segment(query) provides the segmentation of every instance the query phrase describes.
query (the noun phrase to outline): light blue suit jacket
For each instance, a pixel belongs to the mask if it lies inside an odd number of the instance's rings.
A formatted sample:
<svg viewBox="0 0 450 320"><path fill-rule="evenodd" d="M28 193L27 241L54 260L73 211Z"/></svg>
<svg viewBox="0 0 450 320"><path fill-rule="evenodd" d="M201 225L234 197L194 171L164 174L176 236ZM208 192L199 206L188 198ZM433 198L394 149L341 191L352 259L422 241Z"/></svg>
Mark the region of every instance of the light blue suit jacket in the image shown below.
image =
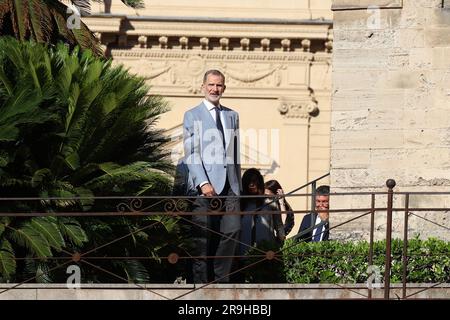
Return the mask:
<svg viewBox="0 0 450 320"><path fill-rule="evenodd" d="M185 160L196 188L204 181L209 181L219 195L223 190L227 176L231 188L236 195L240 195L241 187L241 178L239 141L239 120L238 113L228 108L222 106L222 116L225 139L225 151L220 132L217 128L216 124L205 104L201 104L187 111L184 116L183 125Z"/></svg>

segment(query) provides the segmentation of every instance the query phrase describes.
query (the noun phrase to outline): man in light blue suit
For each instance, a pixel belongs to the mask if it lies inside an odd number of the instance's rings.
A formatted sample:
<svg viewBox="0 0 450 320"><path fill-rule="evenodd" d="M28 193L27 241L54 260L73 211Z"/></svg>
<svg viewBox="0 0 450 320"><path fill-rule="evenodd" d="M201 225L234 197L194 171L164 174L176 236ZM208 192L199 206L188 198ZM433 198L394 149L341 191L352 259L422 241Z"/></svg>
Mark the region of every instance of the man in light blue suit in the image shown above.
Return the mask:
<svg viewBox="0 0 450 320"><path fill-rule="evenodd" d="M213 280L217 282L228 282L233 260L231 256L235 254L238 243L240 228L240 215L229 213L239 211L240 207L238 197L242 188L241 184L239 142L239 122L238 113L220 104L220 99L225 89L225 77L219 70L209 70L204 74L202 88L205 98L199 105L185 112L183 124L185 160L194 185L201 196L209 197L220 196L221 206L226 211L221 215L205 215L199 214L210 210L213 203L210 198L199 197L194 204L192 220L193 225L192 232L196 258L193 262L193 277L194 283L206 283ZM203 256L212 256L231 257L229 258L219 258L207 261ZM208 229L215 231L210 233Z"/></svg>

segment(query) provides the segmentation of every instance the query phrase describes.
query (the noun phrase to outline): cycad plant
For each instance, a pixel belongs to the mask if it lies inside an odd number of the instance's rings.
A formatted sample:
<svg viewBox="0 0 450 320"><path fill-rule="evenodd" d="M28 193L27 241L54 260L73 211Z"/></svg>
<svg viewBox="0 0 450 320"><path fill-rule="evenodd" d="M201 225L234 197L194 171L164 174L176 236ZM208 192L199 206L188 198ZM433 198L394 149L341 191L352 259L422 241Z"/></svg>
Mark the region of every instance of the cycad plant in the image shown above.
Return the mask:
<svg viewBox="0 0 450 320"><path fill-rule="evenodd" d="M98 41L93 34L82 21L72 21L75 17L73 12L63 3L58 0L0 0L0 36L9 35L21 40L32 40L42 43L56 43L59 41L63 41L71 47L78 45L82 48L89 48L98 56L102 55ZM72 3L82 6L82 8L86 7L85 1L72 1Z"/></svg>
<svg viewBox="0 0 450 320"><path fill-rule="evenodd" d="M68 8L64 2L60 0L0 0L0 36L10 35L20 40L32 40L41 43L49 44L50 43L55 44L59 41L63 41L72 48L79 46L83 49L90 49L96 56L101 56L102 52L99 45L99 42L85 24L79 19L78 13L86 15L90 13L91 0L70 0L70 3L78 8L79 12L77 13L73 8ZM144 6L142 0L121 0L127 5L137 8ZM104 0L93 0L97 2L101 2Z"/></svg>
<svg viewBox="0 0 450 320"><path fill-rule="evenodd" d="M162 148L167 139L154 126L159 116L166 111L166 105L160 97L149 95L143 79L130 74L121 67L112 67L110 61L99 60L89 51L80 52L77 47L72 51L61 43L54 50L33 42L20 42L10 38L2 38L0 42L0 194L3 198L0 204L0 212L87 212L91 210L117 210L114 201L93 202L92 196L128 196L169 194L172 167L167 161ZM114 217L101 218L37 217L0 217L0 275L5 279L22 280L26 266L33 266L36 272L43 272L42 262L48 257L97 247L128 233L133 235L93 253L103 256L139 256L154 257L176 249L178 227L173 218L152 216L136 218ZM131 281L158 280L148 272L150 265L136 261L104 261L102 267L120 273ZM6 197L40 197L42 201L7 201ZM12 257L29 257L30 261L19 266ZM93 281L112 280L97 275ZM153 227L139 231L153 222Z"/></svg>

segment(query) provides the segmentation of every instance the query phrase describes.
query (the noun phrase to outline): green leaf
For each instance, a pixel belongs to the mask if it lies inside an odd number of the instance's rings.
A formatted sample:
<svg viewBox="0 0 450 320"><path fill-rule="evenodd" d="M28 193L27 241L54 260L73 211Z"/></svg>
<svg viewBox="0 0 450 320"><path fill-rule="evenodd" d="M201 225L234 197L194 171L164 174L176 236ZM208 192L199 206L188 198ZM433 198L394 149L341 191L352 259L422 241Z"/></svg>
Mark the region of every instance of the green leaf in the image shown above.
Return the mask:
<svg viewBox="0 0 450 320"><path fill-rule="evenodd" d="M3 150L0 150L0 167L4 167L9 163L10 159L10 158L7 152Z"/></svg>
<svg viewBox="0 0 450 320"><path fill-rule="evenodd" d="M69 167L73 170L77 170L79 168L80 164L80 160L78 154L75 152L65 158L65 161Z"/></svg>
<svg viewBox="0 0 450 320"><path fill-rule="evenodd" d="M64 248L65 243L63 238L58 228L57 223L57 219L54 217L35 217L31 219L31 224L33 228L41 233L46 239L50 245L52 247L60 251L63 246Z"/></svg>
<svg viewBox="0 0 450 320"><path fill-rule="evenodd" d="M79 30L67 24L70 15L67 12L67 6L59 1L55 0L50 1L36 0L2 0L0 3L0 15L2 18L2 24L9 27L2 27L2 36L9 35L14 37L22 41L31 40L41 43L54 43L60 39L64 39L66 43L73 47L78 44L85 49L91 49L98 56L102 56L98 41L84 23L81 21Z"/></svg>
<svg viewBox="0 0 450 320"><path fill-rule="evenodd" d="M67 239L75 245L78 246L82 246L84 242L88 241L87 235L76 220L69 218L62 218L64 219L60 219L60 221L59 226L62 233Z"/></svg>
<svg viewBox="0 0 450 320"><path fill-rule="evenodd" d="M91 209L94 203L94 195L91 190L81 187L75 188L76 195L77 194L81 199L78 200L80 201L83 211L87 211Z"/></svg>
<svg viewBox="0 0 450 320"><path fill-rule="evenodd" d="M1 245L0 246L0 272L5 279L10 279L11 275L15 274L16 268L16 264L14 252L12 248L11 243L7 240L3 238L0 241Z"/></svg>
<svg viewBox="0 0 450 320"><path fill-rule="evenodd" d="M7 125L5 126L0 126L0 142L7 142L14 141L17 139L19 131L15 126L16 125Z"/></svg>
<svg viewBox="0 0 450 320"><path fill-rule="evenodd" d="M37 277L35 278L37 283L51 283L53 282L50 276L48 264L42 263L38 263L37 266L35 276Z"/></svg>
<svg viewBox="0 0 450 320"><path fill-rule="evenodd" d="M35 256L42 258L50 257L52 255L50 246L48 242L44 236L38 231L34 229L30 222L27 222L17 229L10 227L13 231L10 237L20 245L25 247Z"/></svg>
<svg viewBox="0 0 450 320"><path fill-rule="evenodd" d="M38 188L42 186L46 180L48 180L51 178L52 174L51 170L47 168L42 168L44 169L40 169L35 172L31 180L31 183L34 188Z"/></svg>
<svg viewBox="0 0 450 320"><path fill-rule="evenodd" d="M124 270L130 283L147 283L151 280L150 279L148 272L144 266L143 267L142 263L136 260L127 260L124 265Z"/></svg>
<svg viewBox="0 0 450 320"><path fill-rule="evenodd" d="M105 163L100 163L98 167L103 171L108 174L110 174L116 170L121 168L121 166L115 163L111 162L107 162Z"/></svg>

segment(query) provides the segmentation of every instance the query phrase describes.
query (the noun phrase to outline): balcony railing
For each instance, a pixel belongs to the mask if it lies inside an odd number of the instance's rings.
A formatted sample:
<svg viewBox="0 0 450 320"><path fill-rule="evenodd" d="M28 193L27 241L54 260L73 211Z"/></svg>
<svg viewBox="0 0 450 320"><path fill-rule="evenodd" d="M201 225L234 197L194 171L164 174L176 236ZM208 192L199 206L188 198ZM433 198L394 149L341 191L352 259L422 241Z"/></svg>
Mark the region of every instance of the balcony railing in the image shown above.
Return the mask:
<svg viewBox="0 0 450 320"><path fill-rule="evenodd" d="M47 241L52 250L46 254L43 252L29 256L28 250L16 252L14 256L2 254L0 258L3 264L33 261L37 263L54 261L51 268L41 270L41 274L50 274L70 265L82 265L100 274L108 274L109 278L128 283L130 279L105 268L103 262L147 261L152 260L160 261L168 271L171 266L197 258L184 249L180 251L177 243L168 243L173 251L162 250L167 254L148 256L112 255L115 247L123 247L122 241L139 243L138 237L148 237L149 247L152 240L152 231L160 232L167 216L174 218L167 224L174 223L188 228L196 225L190 218L194 213L188 210L197 197L148 196L143 197L50 198L0 198L0 235L5 232L13 234L22 232L21 236L28 236L29 229L25 232L25 227L34 226L40 231L49 233ZM408 229L412 216L443 230L448 242L448 221L434 221L432 217L434 213L443 213L447 215L450 209L446 204L450 198L450 192L394 192L395 181L390 179L386 182L387 192L331 193L331 200L330 218L345 213L353 216L330 226L329 231L331 235L347 224L358 221L361 229L369 229L369 249L367 253L367 266L373 266L374 248L375 218L381 214L386 215L384 274L382 286L385 299L389 299L391 290L392 242L392 229L399 229L399 225L393 226L393 217L403 213L402 290L402 299L408 299L423 291L433 288L447 281L432 284L414 293L407 294L408 274ZM44 231L47 227L51 229L51 221L39 222L41 217L51 217L56 225L60 226L60 218L70 218L74 220L62 220L68 228L73 221L73 226L80 226L71 232L80 232L85 227L95 225L95 219L102 219L99 228L108 228L108 218L121 219L130 229L126 231L121 226L122 234L109 234L110 238L89 239L90 248L67 242L68 246L63 247L51 242L51 231ZM232 275L254 267L263 261L277 261L281 263L285 252L293 246L301 245L304 240L290 241L290 246L284 245L275 250L265 250L252 246L252 255L234 255L236 259L254 259L253 263L233 270ZM361 208L333 209L333 202L340 197L370 196L370 203ZM313 205L317 181L327 176L327 174L286 194L281 197L310 197ZM445 204L440 207L410 207L411 196L418 197L439 197ZM201 215L223 215L224 197L211 197L211 210ZM12 289L20 289L24 284L36 281L39 275L29 276L21 275L21 280L0 291L0 295ZM274 211L255 210L230 212L226 214L242 215L274 214ZM180 295L175 299L187 296L193 292L214 284L217 281L210 281ZM23 247L29 249L32 244L13 236L11 241L15 240ZM225 235L207 226L197 225L212 234ZM394 197L405 199L402 205L394 207ZM368 286L366 298L372 299L374 287ZM299 193L297 192L311 185L312 193ZM293 214L304 214L315 210L293 210ZM152 291L144 284L136 282L138 288ZM204 259L219 259L230 257L205 256ZM381 199L385 205L375 206L376 199ZM421 216L419 212L428 212L432 218ZM369 226L364 225L364 217L370 217ZM238 198L256 198L259 196L240 196ZM273 196L271 201L276 201L281 196ZM33 249L37 249L40 243L36 243ZM283 214L288 212L280 211L275 213ZM26 224L34 218L33 224ZM10 250L1 244L3 250ZM105 255L105 248L111 249ZM98 229L98 234L106 231ZM156 242L157 247L164 245ZM345 284L338 285L346 289ZM77 206L82 210L72 209ZM237 240L241 246L245 244ZM116 220L111 224L121 222Z"/></svg>

